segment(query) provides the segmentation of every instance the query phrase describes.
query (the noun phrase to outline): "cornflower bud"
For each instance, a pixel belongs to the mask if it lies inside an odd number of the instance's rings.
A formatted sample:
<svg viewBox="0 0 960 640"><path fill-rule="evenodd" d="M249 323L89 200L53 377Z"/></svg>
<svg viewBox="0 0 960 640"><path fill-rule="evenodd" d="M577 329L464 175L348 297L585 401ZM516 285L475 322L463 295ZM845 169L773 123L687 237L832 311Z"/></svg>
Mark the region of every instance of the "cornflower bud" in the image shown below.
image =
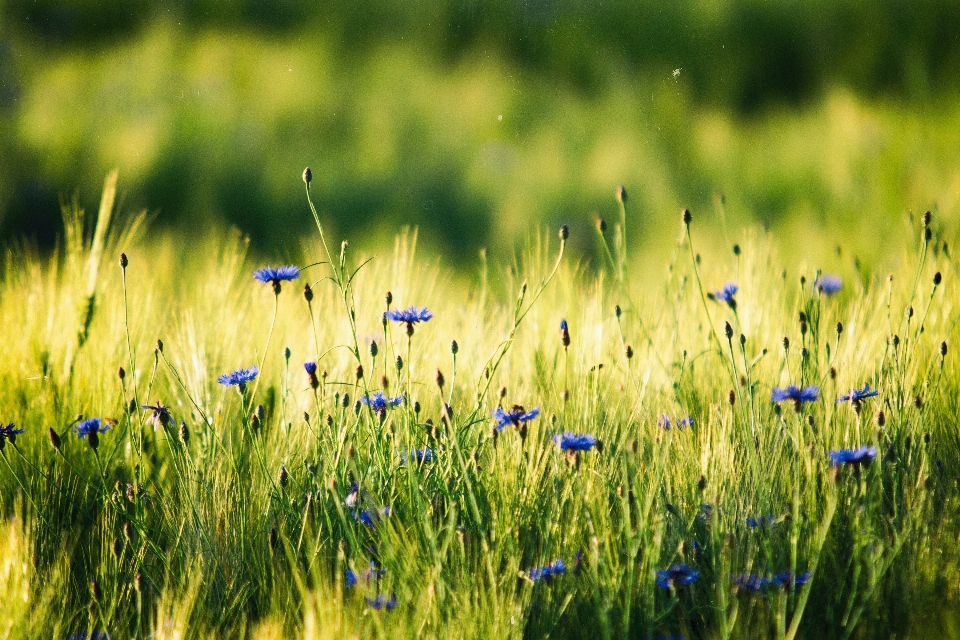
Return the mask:
<svg viewBox="0 0 960 640"><path fill-rule="evenodd" d="M569 226L565 224L560 226L559 233L559 237L561 241L566 241L569 237Z"/></svg>
<svg viewBox="0 0 960 640"><path fill-rule="evenodd" d="M310 167L306 167L303 172L302 177L305 184L309 185L312 180L312 172Z"/></svg>
<svg viewBox="0 0 960 640"><path fill-rule="evenodd" d="M681 213L683 222L685 225L689 225L692 221L692 215L689 209L684 208Z"/></svg>
<svg viewBox="0 0 960 640"><path fill-rule="evenodd" d="M303 291L303 296L306 302L311 303L313 299L314 295L313 291L309 284L310 283L305 283Z"/></svg>

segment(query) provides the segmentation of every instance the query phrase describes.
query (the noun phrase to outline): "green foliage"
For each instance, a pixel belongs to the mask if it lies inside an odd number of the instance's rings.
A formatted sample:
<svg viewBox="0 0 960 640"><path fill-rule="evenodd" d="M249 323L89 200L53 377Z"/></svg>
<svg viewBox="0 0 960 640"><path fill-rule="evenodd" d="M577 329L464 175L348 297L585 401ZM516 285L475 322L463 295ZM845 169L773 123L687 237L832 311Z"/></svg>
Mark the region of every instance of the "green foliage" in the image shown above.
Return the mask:
<svg viewBox="0 0 960 640"><path fill-rule="evenodd" d="M908 638L957 635L960 546L958 371L952 351L941 351L957 323L957 264L949 252L950 229L905 219L900 248L887 256L890 278L862 274L843 256L820 264L845 279L842 291L830 297L812 286L821 270L782 263L775 238L751 229L737 236L740 252L701 247L700 237L720 234L720 221L703 214L658 235L671 252L665 267L639 271L637 257L627 261L622 226L611 225L603 239L610 266L589 272L574 249L549 234L530 242L511 267L491 267L477 285L416 255L416 234L404 233L368 261L333 240L317 215L322 243L308 237L299 263L314 295L309 302L299 295L299 280L274 288L254 281L241 236L136 239L138 219L92 243L81 210L70 209L65 249L51 258L10 252L0 293L0 323L7 338L0 359L0 417L26 430L0 450L0 629L12 637L61 637L104 629L114 637L660 637L870 637L878 627ZM737 575L813 574L807 586L770 587L756 596L736 587ZM413 329L382 321L388 289L395 308L427 305L436 316ZM770 403L772 389L790 384L819 386L820 400L798 408ZM490 412L517 404L542 410L523 430L509 425L495 436ZM657 588L655 573L680 562L699 570L699 579L682 589ZM880 453L870 465L831 468L829 451L875 445ZM594 434L603 446L565 455L551 437L565 431ZM95 416L110 420L96 450L69 431L79 420ZM256 363L261 374L244 389L217 385L217 376ZM377 389L406 399L380 414L355 401ZM549 581L533 582L528 571L560 559L569 571ZM856 405L834 400L867 382L881 393ZM707 298L728 280L739 284L735 308ZM364 600L396 594L396 609L375 611ZM169 408L169 422L137 408L155 400ZM419 463L405 453L429 447L434 459ZM316 388L301 365L318 362ZM568 348L557 333L563 318L570 324ZM368 528L354 514L365 509L374 523ZM365 579L372 559L383 576ZM676 419L690 415L695 425L680 429ZM360 583L345 586L347 568Z"/></svg>

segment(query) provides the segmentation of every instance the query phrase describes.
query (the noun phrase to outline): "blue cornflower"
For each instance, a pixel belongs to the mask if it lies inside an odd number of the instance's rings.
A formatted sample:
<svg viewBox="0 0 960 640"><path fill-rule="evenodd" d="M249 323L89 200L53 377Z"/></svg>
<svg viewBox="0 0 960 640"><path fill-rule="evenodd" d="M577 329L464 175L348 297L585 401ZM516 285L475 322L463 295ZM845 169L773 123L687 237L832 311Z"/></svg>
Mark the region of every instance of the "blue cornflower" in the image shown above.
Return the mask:
<svg viewBox="0 0 960 640"><path fill-rule="evenodd" d="M840 466L844 464L849 464L858 469L861 464L866 465L870 464L877 454L877 448L873 446L865 446L855 449L848 449L831 451L829 455L832 461L832 466Z"/></svg>
<svg viewBox="0 0 960 640"><path fill-rule="evenodd" d="M691 541L691 548L694 554L699 554L704 550L696 538Z"/></svg>
<svg viewBox="0 0 960 640"><path fill-rule="evenodd" d="M777 403L789 400L794 402L798 410L803 402L812 402L819 399L819 389L816 385L800 388L795 385L789 385L785 390L778 387L774 388L772 395L772 401Z"/></svg>
<svg viewBox="0 0 960 640"><path fill-rule="evenodd" d="M739 291L739 286L733 283L728 283L724 285L723 289L707 295L718 302L725 302L732 309L736 309L737 304L734 296Z"/></svg>
<svg viewBox="0 0 960 640"><path fill-rule="evenodd" d="M0 425L0 451L2 451L5 445L6 440L8 440L12 443L15 443L16 436L24 432L24 429L16 429L14 423L11 423L5 426Z"/></svg>
<svg viewBox="0 0 960 640"><path fill-rule="evenodd" d="M384 608L389 611L395 608L397 604L395 593L391 593L390 599L386 599L383 594L378 594L374 600L368 597L365 598L367 603L373 608L378 611Z"/></svg>
<svg viewBox="0 0 960 640"><path fill-rule="evenodd" d="M789 588L792 581L796 587L801 587L808 583L812 576L812 572L807 572L796 576L794 581L794 573L788 570L777 573L769 582L772 586Z"/></svg>
<svg viewBox="0 0 960 640"><path fill-rule="evenodd" d="M707 521L712 517L713 511L713 505L704 502L701 506L701 511L697 518L702 520Z"/></svg>
<svg viewBox="0 0 960 640"><path fill-rule="evenodd" d="M733 577L734 585L738 592L750 592L757 593L761 592L771 584L771 580L767 577L754 574L744 574Z"/></svg>
<svg viewBox="0 0 960 640"><path fill-rule="evenodd" d="M385 313L386 319L399 323L405 323L409 326L416 323L429 321L433 317L433 313L425 307L419 309L415 306L411 306L407 309L403 310L389 310Z"/></svg>
<svg viewBox="0 0 960 640"><path fill-rule="evenodd" d="M257 376L259 372L258 367L255 365L249 368L237 370L229 374L225 374L218 377L219 384L226 386L236 385L242 393L246 390L246 384L254 380Z"/></svg>
<svg viewBox="0 0 960 640"><path fill-rule="evenodd" d="M408 459L410 459L418 463L432 462L434 458L434 454L430 448L423 449L416 449L410 450L409 454L407 453L401 453L402 462L406 463Z"/></svg>
<svg viewBox="0 0 960 640"><path fill-rule="evenodd" d="M352 514L354 518L369 528L372 528L382 520L391 514L391 509L388 505L379 509L374 508L370 508L360 511L354 511Z"/></svg>
<svg viewBox="0 0 960 640"><path fill-rule="evenodd" d="M358 483L354 481L351 484L349 488L348 493L344 501L344 505L350 507L356 507L360 498L361 488Z"/></svg>
<svg viewBox="0 0 960 640"><path fill-rule="evenodd" d="M659 426L666 430L670 430L673 426L673 422L668 414L662 414L658 420ZM695 422L691 415L676 421L676 428L681 429L694 426Z"/></svg>
<svg viewBox="0 0 960 640"><path fill-rule="evenodd" d="M358 580L356 575L351 569L347 568L345 572L344 586L348 588L356 586L358 584Z"/></svg>
<svg viewBox="0 0 960 640"><path fill-rule="evenodd" d="M575 453L588 451L592 448L597 445L598 441L592 434L577 434L569 432L565 432L561 435L553 435L554 442L558 444L563 451L570 453Z"/></svg>
<svg viewBox="0 0 960 640"><path fill-rule="evenodd" d="M767 516L759 516L758 518L748 517L746 519L746 525L750 528L756 528L760 527L762 528L771 527L775 524L776 520L775 516L771 514Z"/></svg>
<svg viewBox="0 0 960 640"><path fill-rule="evenodd" d="M172 419L170 412L168 407L162 405L158 399L155 405L145 405L141 406L141 410L151 411L152 413L147 420L148 424L152 424L155 430L166 427Z"/></svg>
<svg viewBox="0 0 960 640"><path fill-rule="evenodd" d="M290 265L275 268L271 267L267 267L256 270L253 275L255 279L262 283L268 283L272 284L275 293L280 293L280 281L291 281L300 277L300 271L299 267Z"/></svg>
<svg viewBox="0 0 960 640"><path fill-rule="evenodd" d="M389 407L399 406L403 401L403 396L392 398L385 396L383 392L378 391L369 396L364 396L360 399L364 404L368 405L376 412L384 411Z"/></svg>
<svg viewBox="0 0 960 640"><path fill-rule="evenodd" d="M317 362L307 362L303 365L307 374L312 377L316 375L317 367Z"/></svg>
<svg viewBox="0 0 960 640"><path fill-rule="evenodd" d="M508 425L511 424L519 428L521 424L532 420L538 416L540 411L538 407L527 412L521 405L514 405L510 412L505 412L501 406L493 411L492 416L498 422L494 430L498 432Z"/></svg>
<svg viewBox="0 0 960 640"><path fill-rule="evenodd" d="M869 384L865 384L862 390L852 389L849 394L841 396L836 400L837 403L849 401L856 404L867 398L878 396L878 390L870 388Z"/></svg>
<svg viewBox="0 0 960 640"><path fill-rule="evenodd" d="M679 588L691 584L699 579L700 573L685 564L680 565L675 564L666 570L656 572L657 579L656 585L664 589L670 589Z"/></svg>
<svg viewBox="0 0 960 640"><path fill-rule="evenodd" d="M549 581L554 577L566 573L567 569L565 564L562 559L557 559L553 564L542 567L535 567L530 569L528 574L531 580L535 582L540 580Z"/></svg>
<svg viewBox="0 0 960 640"><path fill-rule="evenodd" d="M835 294L842 288L842 281L839 276L828 274L824 274L817 278L814 283L814 287L824 294L828 296Z"/></svg>
<svg viewBox="0 0 960 640"><path fill-rule="evenodd" d="M73 427L73 430L76 435L81 438L88 437L92 435L105 432L113 426L100 418L91 418L86 420L85 420Z"/></svg>

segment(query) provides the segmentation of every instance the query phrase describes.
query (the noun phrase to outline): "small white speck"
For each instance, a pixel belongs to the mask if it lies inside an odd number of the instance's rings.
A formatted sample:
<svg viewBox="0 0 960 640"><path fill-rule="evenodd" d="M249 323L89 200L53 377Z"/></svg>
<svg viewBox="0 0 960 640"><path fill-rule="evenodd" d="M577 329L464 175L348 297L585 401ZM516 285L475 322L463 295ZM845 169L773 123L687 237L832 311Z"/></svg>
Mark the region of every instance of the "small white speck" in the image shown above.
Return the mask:
<svg viewBox="0 0 960 640"><path fill-rule="evenodd" d="M500 115L498 115L498 121L502 121L503 117L502 114Z"/></svg>
<svg viewBox="0 0 960 640"><path fill-rule="evenodd" d="M678 68L673 70L672 75L675 78L679 76L681 71L681 68Z"/></svg>

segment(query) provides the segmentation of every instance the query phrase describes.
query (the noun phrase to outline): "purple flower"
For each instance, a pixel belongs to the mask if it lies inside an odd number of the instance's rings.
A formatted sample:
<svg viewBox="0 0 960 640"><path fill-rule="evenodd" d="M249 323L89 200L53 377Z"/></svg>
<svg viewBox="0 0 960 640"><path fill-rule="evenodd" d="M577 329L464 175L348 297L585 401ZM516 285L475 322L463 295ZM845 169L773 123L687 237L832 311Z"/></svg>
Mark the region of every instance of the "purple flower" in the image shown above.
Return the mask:
<svg viewBox="0 0 960 640"><path fill-rule="evenodd" d="M668 414L662 414L658 420L658 424L665 430L669 430L673 427L673 422ZM691 415L676 421L676 428L681 429L694 426L695 422Z"/></svg>
<svg viewBox="0 0 960 640"><path fill-rule="evenodd" d="M11 423L5 426L0 425L0 451L2 451L5 445L5 443L8 439L11 443L15 443L16 436L24 432L24 429L16 429L14 423Z"/></svg>
<svg viewBox="0 0 960 640"><path fill-rule="evenodd" d="M738 286L733 283L728 283L724 285L723 289L707 295L718 302L725 302L730 308L735 310L737 303L734 296L738 291Z"/></svg>
<svg viewBox="0 0 960 640"><path fill-rule="evenodd" d="M432 462L434 458L434 454L430 448L423 449L416 449L410 450L409 454L405 453L401 453L401 459L405 464L409 459L421 464L427 462Z"/></svg>
<svg viewBox="0 0 960 640"><path fill-rule="evenodd" d="M527 412L521 405L514 405L510 412L505 412L501 406L493 411L492 416L498 422L494 429L498 432L507 426L511 424L519 428L521 424L532 420L538 416L540 411L538 407Z"/></svg>
<svg viewBox="0 0 960 640"><path fill-rule="evenodd" d="M78 437L83 438L90 436L92 434L104 433L113 426L100 418L90 418L80 423L73 427L73 431Z"/></svg>
<svg viewBox="0 0 960 640"><path fill-rule="evenodd" d="M767 516L759 516L758 518L748 517L746 519L746 525L750 528L762 528L771 527L775 524L776 520L775 516L771 514Z"/></svg>
<svg viewBox="0 0 960 640"><path fill-rule="evenodd" d="M666 570L656 572L657 579L655 584L659 587L665 589L673 589L682 587L691 584L699 579L700 573L685 564L680 565L675 564Z"/></svg>
<svg viewBox="0 0 960 640"><path fill-rule="evenodd" d="M829 274L825 274L818 277L814 283L814 287L824 294L828 296L835 294L842 288L842 279L838 276Z"/></svg>
<svg viewBox="0 0 960 640"><path fill-rule="evenodd" d="M385 608L387 611L394 609L397 605L395 593L391 593L390 599L386 599L383 594L378 594L374 600L368 597L365 598L367 603L374 609L378 611Z"/></svg>
<svg viewBox="0 0 960 640"><path fill-rule="evenodd" d="M851 465L858 469L861 464L866 465L870 464L877 455L877 448L873 446L864 446L856 449L852 449L834 450L829 453L833 466L840 466L846 464Z"/></svg>
<svg viewBox="0 0 960 640"><path fill-rule="evenodd" d="M356 586L358 582L356 574L351 570L348 567L345 572L344 586L348 588Z"/></svg>
<svg viewBox="0 0 960 640"><path fill-rule="evenodd" d="M315 376L317 369L317 362L306 362L303 366L308 376Z"/></svg>
<svg viewBox="0 0 960 640"><path fill-rule="evenodd" d="M166 427L172 419L170 412L168 407L162 405L158 399L155 405L145 405L141 406L141 410L152 411L151 415L147 419L148 424L153 425L155 430Z"/></svg>
<svg viewBox="0 0 960 640"><path fill-rule="evenodd" d="M592 434L577 434L569 432L565 432L561 435L554 435L552 440L560 446L561 450L570 453L584 452L588 451L597 445L597 440Z"/></svg>
<svg viewBox="0 0 960 640"><path fill-rule="evenodd" d="M262 283L270 283L277 285L282 281L291 281L300 277L300 269L296 266L285 266L274 268L270 266L256 270L253 274L254 278Z"/></svg>
<svg viewBox="0 0 960 640"><path fill-rule="evenodd" d="M878 390L870 388L869 384L865 384L862 390L852 389L849 394L841 396L836 400L837 403L849 401L854 404L860 403L864 399L877 396L878 394Z"/></svg>
<svg viewBox="0 0 960 640"><path fill-rule="evenodd" d="M789 400L794 401L798 408L803 402L812 402L819 399L819 389L816 385L800 388L795 385L789 385L785 390L778 387L774 388L772 395L772 401L777 403Z"/></svg>
<svg viewBox="0 0 960 640"><path fill-rule="evenodd" d="M369 528L373 528L380 522L391 514L391 508L388 506L380 508L370 508L360 511L354 511L352 514L354 518Z"/></svg>
<svg viewBox="0 0 960 640"><path fill-rule="evenodd" d="M386 319L399 323L404 323L411 325L416 323L429 321L433 316L432 312L425 307L419 309L415 306L411 306L407 309L403 310L389 310L385 313Z"/></svg>
<svg viewBox="0 0 960 640"><path fill-rule="evenodd" d="M782 571L773 576L773 578L769 581L772 586L780 588L781 587L790 588L792 582L797 587L801 587L808 583L812 576L812 572L807 572L796 576L794 581L794 574L790 571Z"/></svg>
<svg viewBox="0 0 960 640"><path fill-rule="evenodd" d="M259 372L258 367L255 365L249 368L237 370L231 373L222 375L218 377L219 384L226 386L236 385L242 393L245 391L247 383L253 381L257 376Z"/></svg>
<svg viewBox="0 0 960 640"><path fill-rule="evenodd" d="M364 396L360 399L365 405L369 405L374 411L378 413L385 410L389 407L395 407L400 405L403 401L403 396L392 398L385 396L383 392L378 391L369 396Z"/></svg>
<svg viewBox="0 0 960 640"><path fill-rule="evenodd" d="M530 569L528 573L531 580L535 582L540 580L549 581L554 577L566 573L567 569L565 564L562 559L557 559L553 564L542 567L535 567Z"/></svg>
<svg viewBox="0 0 960 640"><path fill-rule="evenodd" d="M738 592L748 592L757 593L761 592L771 584L771 580L769 578L755 574L744 574L733 577L734 586Z"/></svg>

